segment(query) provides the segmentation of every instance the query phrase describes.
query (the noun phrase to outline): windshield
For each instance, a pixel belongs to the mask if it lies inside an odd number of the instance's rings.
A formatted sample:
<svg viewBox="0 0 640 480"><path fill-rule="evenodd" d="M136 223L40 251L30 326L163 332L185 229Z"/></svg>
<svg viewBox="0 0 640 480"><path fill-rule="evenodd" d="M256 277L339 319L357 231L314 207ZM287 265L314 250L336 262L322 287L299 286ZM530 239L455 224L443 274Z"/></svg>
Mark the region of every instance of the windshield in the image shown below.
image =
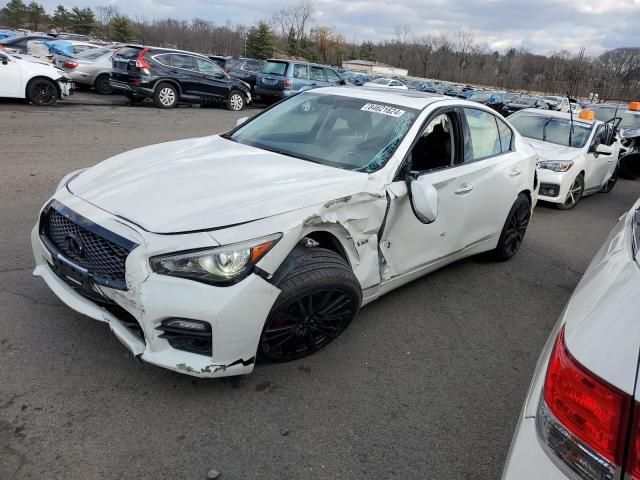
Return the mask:
<svg viewBox="0 0 640 480"><path fill-rule="evenodd" d="M569 145L569 140L571 129L571 123L569 119L540 115L517 112L509 117L510 123L525 137L565 146L570 146L576 148L580 148L584 147L589 138L593 127L581 123L574 122L571 136L571 145Z"/></svg>
<svg viewBox="0 0 640 480"><path fill-rule="evenodd" d="M533 106L536 104L537 99L532 97L520 97L516 99L515 98L514 103L522 104L526 105Z"/></svg>
<svg viewBox="0 0 640 480"><path fill-rule="evenodd" d="M418 115L418 110L380 102L373 103L367 100L342 96L306 92L297 95L273 107L238 129L228 139L270 151L326 165L355 171L372 172L382 167L395 151Z"/></svg>
<svg viewBox="0 0 640 480"><path fill-rule="evenodd" d="M96 48L94 49L90 49L83 52L77 54L76 57L81 58L91 59L95 59L101 56L111 52L112 54L114 50L102 48Z"/></svg>
<svg viewBox="0 0 640 480"><path fill-rule="evenodd" d="M622 118L619 128L625 129L632 128L640 128L640 112L628 111L626 106L620 106L617 111L615 107L591 106L588 108L594 111L597 119L603 121L608 121L614 117L618 117Z"/></svg>
<svg viewBox="0 0 640 480"><path fill-rule="evenodd" d="M261 72L265 74L270 74L284 76L286 72L287 67L287 63L281 62L266 62L263 66Z"/></svg>

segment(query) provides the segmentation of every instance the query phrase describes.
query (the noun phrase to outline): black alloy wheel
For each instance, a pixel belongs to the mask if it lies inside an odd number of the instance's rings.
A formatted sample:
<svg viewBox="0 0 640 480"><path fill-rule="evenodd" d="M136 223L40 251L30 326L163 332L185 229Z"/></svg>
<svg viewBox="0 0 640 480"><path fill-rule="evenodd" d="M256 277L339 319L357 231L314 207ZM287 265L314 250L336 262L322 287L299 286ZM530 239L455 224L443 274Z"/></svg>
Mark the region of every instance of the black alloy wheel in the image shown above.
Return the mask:
<svg viewBox="0 0 640 480"><path fill-rule="evenodd" d="M104 95L108 95L112 93L112 88L110 82L109 75L105 74L102 74L95 80L94 85L95 91L100 94Z"/></svg>
<svg viewBox="0 0 640 480"><path fill-rule="evenodd" d="M274 275L272 282L282 290L266 320L258 346L258 355L260 359L272 362L285 362L305 357L324 347L340 335L358 313L362 300L362 294L359 282L347 262L336 252L315 246L310 248L297 246Z"/></svg>
<svg viewBox="0 0 640 480"><path fill-rule="evenodd" d="M51 79L39 78L31 82L28 87L28 100L36 106L49 106L56 103L58 96L57 88Z"/></svg>
<svg viewBox="0 0 640 480"><path fill-rule="evenodd" d="M311 292L306 295L292 299L286 304L280 306L270 317L264 329L260 343L262 355L272 361L286 361L307 356L326 345L338 336L349 325L357 310L355 300L349 292L336 288L330 288Z"/></svg>
<svg viewBox="0 0 640 480"><path fill-rule="evenodd" d="M511 259L518 251L524 239L531 215L531 206L528 197L521 193L510 211L502 231L496 248L493 253L496 259L503 261Z"/></svg>

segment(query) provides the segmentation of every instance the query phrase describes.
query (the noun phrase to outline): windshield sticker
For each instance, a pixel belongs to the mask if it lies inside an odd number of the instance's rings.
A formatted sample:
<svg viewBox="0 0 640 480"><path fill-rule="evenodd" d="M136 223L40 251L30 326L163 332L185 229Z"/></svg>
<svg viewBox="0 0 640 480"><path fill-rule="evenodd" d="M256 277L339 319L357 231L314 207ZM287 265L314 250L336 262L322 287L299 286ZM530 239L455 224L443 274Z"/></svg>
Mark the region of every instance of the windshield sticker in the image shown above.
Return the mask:
<svg viewBox="0 0 640 480"><path fill-rule="evenodd" d="M402 116L406 112L400 109L384 105L368 103L361 108L361 111L365 111L383 114L386 115L398 118Z"/></svg>

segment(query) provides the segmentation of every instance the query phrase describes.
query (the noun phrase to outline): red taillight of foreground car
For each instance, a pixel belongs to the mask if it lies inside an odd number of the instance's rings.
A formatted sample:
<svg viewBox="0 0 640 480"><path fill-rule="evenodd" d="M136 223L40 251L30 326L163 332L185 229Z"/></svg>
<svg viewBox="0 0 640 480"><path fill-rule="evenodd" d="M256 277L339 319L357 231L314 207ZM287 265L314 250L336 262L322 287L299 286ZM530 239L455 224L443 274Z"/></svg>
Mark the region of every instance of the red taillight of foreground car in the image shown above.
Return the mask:
<svg viewBox="0 0 640 480"><path fill-rule="evenodd" d="M138 54L136 58L136 67L139 68L147 70L151 68L151 64L144 58L144 55L150 50L147 48L143 48Z"/></svg>
<svg viewBox="0 0 640 480"><path fill-rule="evenodd" d="M64 61L63 63L63 67L65 68L74 69L80 65L76 62L72 61Z"/></svg>
<svg viewBox="0 0 640 480"><path fill-rule="evenodd" d="M292 80L288 79L285 79L283 85L285 89L288 89L292 87L293 85L293 84Z"/></svg>
<svg viewBox="0 0 640 480"><path fill-rule="evenodd" d="M632 429L626 464L625 473L629 476L625 478L633 480L640 480L640 404L635 403L632 422Z"/></svg>
<svg viewBox="0 0 640 480"><path fill-rule="evenodd" d="M550 358L544 386L543 395L538 411L538 426L540 434L550 450L571 470L582 478L590 480L614 480L622 462L627 435L632 397L604 381L578 363L568 350L564 338L564 326L558 336Z"/></svg>

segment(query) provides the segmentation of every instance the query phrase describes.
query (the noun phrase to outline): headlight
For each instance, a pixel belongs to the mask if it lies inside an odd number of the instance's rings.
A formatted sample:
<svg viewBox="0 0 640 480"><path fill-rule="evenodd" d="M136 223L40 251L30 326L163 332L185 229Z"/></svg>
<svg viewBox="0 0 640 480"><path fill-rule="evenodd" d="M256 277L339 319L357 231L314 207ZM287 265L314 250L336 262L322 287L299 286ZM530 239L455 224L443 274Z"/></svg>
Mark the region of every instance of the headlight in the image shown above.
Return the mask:
<svg viewBox="0 0 640 480"><path fill-rule="evenodd" d="M193 250L158 256L150 257L150 265L153 271L163 275L179 277L216 285L232 284L236 283L251 273L256 263L266 255L281 238L283 234L279 233L270 236L235 244L212 248Z"/></svg>
<svg viewBox="0 0 640 480"><path fill-rule="evenodd" d="M573 165L573 161L538 161L538 168L544 169L548 169L557 172L565 172L569 170Z"/></svg>
<svg viewBox="0 0 640 480"><path fill-rule="evenodd" d="M74 179L87 169L85 168L86 169L82 169L71 172L63 177L56 188L56 192L67 185Z"/></svg>

